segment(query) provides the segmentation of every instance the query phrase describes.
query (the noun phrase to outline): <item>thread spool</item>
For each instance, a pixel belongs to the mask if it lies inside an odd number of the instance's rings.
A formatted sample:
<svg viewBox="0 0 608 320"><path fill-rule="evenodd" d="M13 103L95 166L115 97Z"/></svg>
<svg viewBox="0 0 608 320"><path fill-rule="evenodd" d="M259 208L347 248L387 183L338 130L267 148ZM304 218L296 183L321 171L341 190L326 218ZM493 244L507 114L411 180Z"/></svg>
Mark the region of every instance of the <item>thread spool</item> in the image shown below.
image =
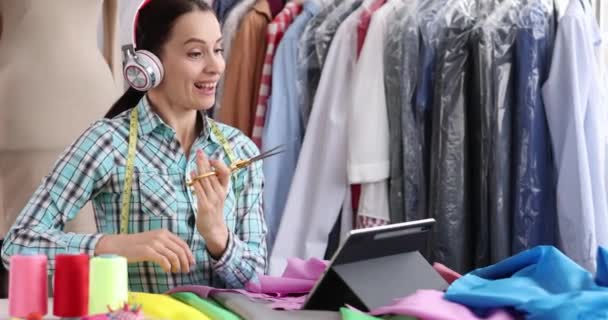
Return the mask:
<svg viewBox="0 0 608 320"><path fill-rule="evenodd" d="M15 255L10 258L9 277L9 316L14 317L24 318L32 313L47 314L48 291L47 257L43 255L31 254Z"/></svg>
<svg viewBox="0 0 608 320"><path fill-rule="evenodd" d="M107 312L108 308L117 309L122 307L128 300L128 283L127 262L126 258L115 255L101 255L90 260L89 303L89 314L94 314Z"/></svg>
<svg viewBox="0 0 608 320"><path fill-rule="evenodd" d="M56 263L54 283L53 314L58 317L73 318L85 316L88 314L89 298L89 257L85 254L62 254L56 256Z"/></svg>

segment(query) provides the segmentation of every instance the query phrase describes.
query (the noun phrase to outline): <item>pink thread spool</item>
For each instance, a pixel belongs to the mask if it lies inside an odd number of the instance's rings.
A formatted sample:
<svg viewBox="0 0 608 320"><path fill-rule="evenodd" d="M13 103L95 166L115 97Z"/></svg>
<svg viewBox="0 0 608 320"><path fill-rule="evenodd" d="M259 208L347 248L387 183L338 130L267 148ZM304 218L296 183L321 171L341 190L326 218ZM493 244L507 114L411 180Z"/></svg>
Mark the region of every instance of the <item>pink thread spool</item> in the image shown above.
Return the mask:
<svg viewBox="0 0 608 320"><path fill-rule="evenodd" d="M38 313L46 316L48 299L47 257L43 255L15 255L10 258L9 283L9 316L14 317L26 318L30 313Z"/></svg>

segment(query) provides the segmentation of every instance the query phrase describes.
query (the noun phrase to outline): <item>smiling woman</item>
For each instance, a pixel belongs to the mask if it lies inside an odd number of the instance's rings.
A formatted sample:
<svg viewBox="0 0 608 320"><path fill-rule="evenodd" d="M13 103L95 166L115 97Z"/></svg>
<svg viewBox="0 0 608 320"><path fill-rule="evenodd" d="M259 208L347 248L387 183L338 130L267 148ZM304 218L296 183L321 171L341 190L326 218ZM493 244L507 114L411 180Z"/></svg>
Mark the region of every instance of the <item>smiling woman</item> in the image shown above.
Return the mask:
<svg viewBox="0 0 608 320"><path fill-rule="evenodd" d="M133 291L164 292L176 286L192 284L233 287L240 287L266 269L265 225L262 209L263 172L259 162L232 174L228 163L254 157L260 153L254 143L238 130L209 119L204 112L213 106L215 99L215 87L225 67L222 51L222 37L218 20L203 0L153 0L144 2L138 11L134 25L134 50L129 52L124 74L131 87L110 109L104 118L91 125L61 156L53 169L31 198L6 237L2 250L3 263L7 265L11 256L27 250L47 255L53 270L55 256L62 253L119 254L129 260L129 289ZM92 200L97 224L97 233L89 234L66 233L63 229L65 222L74 219L80 207ZM195 181L190 189L185 183L193 175L199 175L215 170L216 175Z"/></svg>

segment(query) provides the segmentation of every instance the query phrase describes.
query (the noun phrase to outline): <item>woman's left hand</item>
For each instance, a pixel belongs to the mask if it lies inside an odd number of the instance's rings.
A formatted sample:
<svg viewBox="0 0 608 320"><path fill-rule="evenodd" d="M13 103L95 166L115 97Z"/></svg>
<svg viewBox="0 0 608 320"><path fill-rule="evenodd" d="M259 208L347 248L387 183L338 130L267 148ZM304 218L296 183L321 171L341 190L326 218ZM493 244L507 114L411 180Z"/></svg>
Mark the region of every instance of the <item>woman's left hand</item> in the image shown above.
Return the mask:
<svg viewBox="0 0 608 320"><path fill-rule="evenodd" d="M214 170L216 175L195 181L193 185L196 194L198 206L197 221L196 226L199 232L206 241L207 249L214 259L218 259L222 256L226 248L229 236L223 213L225 200L227 196L229 186L231 171L222 161L214 160L209 160L202 150L198 149L196 153L196 160L198 171L191 174L193 179L197 174L200 175Z"/></svg>

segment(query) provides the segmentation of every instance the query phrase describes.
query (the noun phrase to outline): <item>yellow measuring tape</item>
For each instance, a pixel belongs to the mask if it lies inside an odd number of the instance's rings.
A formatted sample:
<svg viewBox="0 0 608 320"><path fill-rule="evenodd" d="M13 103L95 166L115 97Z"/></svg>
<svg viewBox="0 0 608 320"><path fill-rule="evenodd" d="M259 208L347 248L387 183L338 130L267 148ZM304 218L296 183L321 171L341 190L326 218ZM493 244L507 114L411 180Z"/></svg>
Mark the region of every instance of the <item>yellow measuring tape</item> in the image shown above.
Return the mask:
<svg viewBox="0 0 608 320"><path fill-rule="evenodd" d="M125 184L122 196L120 223L120 233L124 234L128 234L130 200L132 191L132 184L134 168L135 154L137 142L138 118L138 108L136 107L131 111L129 134L128 152ZM236 158L227 140L213 120L209 119L209 122L213 133L219 140L231 163L235 162Z"/></svg>
<svg viewBox="0 0 608 320"><path fill-rule="evenodd" d="M122 199L120 223L120 233L124 234L128 233L129 215L129 210L132 188L132 184L135 156L135 151L137 143L138 117L138 108L134 107L131 113L129 135L128 153L125 183Z"/></svg>
<svg viewBox="0 0 608 320"><path fill-rule="evenodd" d="M221 144L229 159L230 163L231 164L235 162L236 158L227 140L220 130L216 123L213 120L209 119L210 125L214 135L218 138Z"/></svg>

